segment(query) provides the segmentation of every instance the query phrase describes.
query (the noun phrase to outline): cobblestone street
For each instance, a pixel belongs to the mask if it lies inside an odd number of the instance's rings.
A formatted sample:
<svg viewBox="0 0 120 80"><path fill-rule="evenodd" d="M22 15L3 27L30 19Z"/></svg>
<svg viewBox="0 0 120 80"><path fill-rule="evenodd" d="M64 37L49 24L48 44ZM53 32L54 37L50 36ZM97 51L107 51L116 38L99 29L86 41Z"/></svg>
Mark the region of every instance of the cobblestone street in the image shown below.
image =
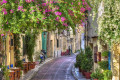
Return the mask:
<svg viewBox="0 0 120 80"><path fill-rule="evenodd" d="M75 55L72 54L71 56L65 56L58 58L55 59L49 62L42 66L38 72L36 74L31 80L75 80L73 76L72 75L71 71L73 64L74 66L75 59Z"/></svg>

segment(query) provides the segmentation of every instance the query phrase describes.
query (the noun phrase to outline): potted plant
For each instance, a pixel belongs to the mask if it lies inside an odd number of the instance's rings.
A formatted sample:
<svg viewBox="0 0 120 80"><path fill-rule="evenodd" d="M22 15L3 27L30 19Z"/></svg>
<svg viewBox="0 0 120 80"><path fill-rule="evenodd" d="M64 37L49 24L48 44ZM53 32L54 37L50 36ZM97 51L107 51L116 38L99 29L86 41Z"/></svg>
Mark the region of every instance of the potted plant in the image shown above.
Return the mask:
<svg viewBox="0 0 120 80"><path fill-rule="evenodd" d="M108 58L109 51L104 51L101 55L106 58Z"/></svg>
<svg viewBox="0 0 120 80"><path fill-rule="evenodd" d="M91 59L87 59L84 61L87 61L83 64L85 64L85 77L88 79L92 78L90 77L91 73L90 71L91 71L93 64L93 59L89 58Z"/></svg>
<svg viewBox="0 0 120 80"><path fill-rule="evenodd" d="M96 71L91 74L91 78L94 80L102 80L104 76L100 71L100 69L96 68L98 69L94 70Z"/></svg>
<svg viewBox="0 0 120 80"><path fill-rule="evenodd" d="M110 70L104 70L103 74L104 76L104 80L112 80L112 71Z"/></svg>
<svg viewBox="0 0 120 80"><path fill-rule="evenodd" d="M88 79L90 79L91 72L90 71L92 70L93 62L92 55L92 51L90 47L86 47L83 61L82 62L82 68L85 72L85 77Z"/></svg>
<svg viewBox="0 0 120 80"><path fill-rule="evenodd" d="M106 70L108 70L108 61L102 61L97 63L99 64L101 69Z"/></svg>

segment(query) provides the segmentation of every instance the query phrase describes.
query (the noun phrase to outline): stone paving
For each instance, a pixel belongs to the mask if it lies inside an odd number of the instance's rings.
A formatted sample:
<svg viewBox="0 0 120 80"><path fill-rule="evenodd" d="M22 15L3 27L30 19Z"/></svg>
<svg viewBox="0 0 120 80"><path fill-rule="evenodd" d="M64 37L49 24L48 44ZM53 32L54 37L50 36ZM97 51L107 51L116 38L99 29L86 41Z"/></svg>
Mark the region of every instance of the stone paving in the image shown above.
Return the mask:
<svg viewBox="0 0 120 80"><path fill-rule="evenodd" d="M47 59L42 63L35 66L35 68L29 71L25 74L23 74L20 78L20 80L29 80L36 74L34 73L38 73L37 72L40 68L41 67L48 62L52 60L53 60L53 58L49 58Z"/></svg>
<svg viewBox="0 0 120 80"><path fill-rule="evenodd" d="M69 56L64 56L57 58L49 58L44 62L42 64L36 65L35 69L30 70L29 72L21 77L20 80L87 80L89 79L85 79L83 75L82 77L82 75L77 68L74 67L75 59L76 61L76 56L73 54Z"/></svg>
<svg viewBox="0 0 120 80"><path fill-rule="evenodd" d="M43 65L31 80L75 80L72 74L71 69L72 71L72 66L74 65L76 58L74 57L77 57L73 54L70 56L65 56L54 59Z"/></svg>

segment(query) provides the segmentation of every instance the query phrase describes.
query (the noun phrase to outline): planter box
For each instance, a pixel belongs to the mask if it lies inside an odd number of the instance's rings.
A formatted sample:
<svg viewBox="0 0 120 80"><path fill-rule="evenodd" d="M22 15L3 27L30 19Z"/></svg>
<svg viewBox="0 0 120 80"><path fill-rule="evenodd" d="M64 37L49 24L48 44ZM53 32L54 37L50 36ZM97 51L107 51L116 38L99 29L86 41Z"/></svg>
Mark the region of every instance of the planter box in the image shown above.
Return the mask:
<svg viewBox="0 0 120 80"><path fill-rule="evenodd" d="M85 71L83 70L81 71L83 76L85 76Z"/></svg>
<svg viewBox="0 0 120 80"><path fill-rule="evenodd" d="M23 69L24 73L27 73L28 71L28 64L29 63L25 62L23 64Z"/></svg>
<svg viewBox="0 0 120 80"><path fill-rule="evenodd" d="M85 72L85 75L86 79L90 79L91 78L90 74L91 76L91 72Z"/></svg>

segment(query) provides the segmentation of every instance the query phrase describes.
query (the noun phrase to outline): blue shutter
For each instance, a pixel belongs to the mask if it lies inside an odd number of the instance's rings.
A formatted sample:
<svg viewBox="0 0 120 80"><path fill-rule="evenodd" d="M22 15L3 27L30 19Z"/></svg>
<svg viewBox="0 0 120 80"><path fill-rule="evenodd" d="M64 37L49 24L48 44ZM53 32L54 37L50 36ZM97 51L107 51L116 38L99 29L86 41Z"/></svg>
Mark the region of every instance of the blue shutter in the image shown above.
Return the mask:
<svg viewBox="0 0 120 80"><path fill-rule="evenodd" d="M108 59L108 69L111 70L111 52L109 50Z"/></svg>

